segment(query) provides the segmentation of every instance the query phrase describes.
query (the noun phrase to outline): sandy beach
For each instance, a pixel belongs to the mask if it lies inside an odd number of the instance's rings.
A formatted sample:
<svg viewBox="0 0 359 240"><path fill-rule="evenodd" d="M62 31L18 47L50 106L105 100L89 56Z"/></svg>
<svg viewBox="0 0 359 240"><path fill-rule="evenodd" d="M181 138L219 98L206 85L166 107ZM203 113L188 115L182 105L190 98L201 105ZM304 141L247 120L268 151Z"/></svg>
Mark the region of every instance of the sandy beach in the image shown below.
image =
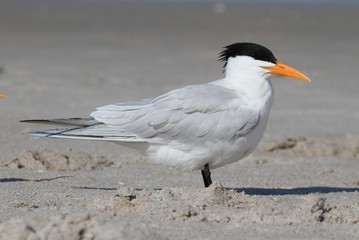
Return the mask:
<svg viewBox="0 0 359 240"><path fill-rule="evenodd" d="M0 239L359 239L359 67L359 5L307 4L163 4L117 3L113 1L46 1L4 0L0 9L0 91L9 97L0 100L1 121L0 152ZM274 76L272 81L276 96L266 133L254 154L245 159L212 171L213 185L205 190L200 172L181 172L169 167L150 164L139 153L112 143L73 140L37 139L20 134L43 126L20 123L22 119L70 117L85 117L97 107L112 103L152 97L178 87L215 80L222 77L221 63L217 61L218 52L228 44L247 41L259 43L271 49L279 60L294 66L312 79L310 83Z"/></svg>

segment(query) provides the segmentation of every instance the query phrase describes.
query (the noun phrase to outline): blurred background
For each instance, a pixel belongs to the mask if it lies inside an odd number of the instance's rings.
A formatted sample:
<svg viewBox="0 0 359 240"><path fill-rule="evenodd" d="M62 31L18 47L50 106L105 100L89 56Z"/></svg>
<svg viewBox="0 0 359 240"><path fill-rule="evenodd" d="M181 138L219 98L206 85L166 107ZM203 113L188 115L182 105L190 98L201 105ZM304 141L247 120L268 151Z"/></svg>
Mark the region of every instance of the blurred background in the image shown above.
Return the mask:
<svg viewBox="0 0 359 240"><path fill-rule="evenodd" d="M18 123L21 119L72 117L85 117L97 107L111 103L156 96L169 90L191 84L209 82L223 77L221 70L222 64L216 60L222 47L233 43L246 41L259 43L271 49L278 59L302 71L312 79L310 83L284 78L273 77L276 98L265 139L273 139L291 136L323 138L359 134L359 46L359 1L199 1L167 1L65 0L1 0L0 17L0 90L9 96L5 99L1 99L0 104L2 133L0 143L3 158L21 149L43 147L60 149L75 145L79 149L86 149L90 151L106 151L118 146L109 144L72 141L34 140L20 134L38 126Z"/></svg>

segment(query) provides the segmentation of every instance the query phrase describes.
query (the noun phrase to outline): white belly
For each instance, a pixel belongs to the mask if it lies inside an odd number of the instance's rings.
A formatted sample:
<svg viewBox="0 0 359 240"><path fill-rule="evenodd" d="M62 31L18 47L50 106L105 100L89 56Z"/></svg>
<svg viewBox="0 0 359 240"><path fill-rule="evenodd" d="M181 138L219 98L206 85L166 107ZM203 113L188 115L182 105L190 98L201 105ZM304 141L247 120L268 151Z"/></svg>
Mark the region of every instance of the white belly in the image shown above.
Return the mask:
<svg viewBox="0 0 359 240"><path fill-rule="evenodd" d="M209 139L203 142L200 140L189 141L180 143L175 141L160 145L150 145L148 149L146 149L145 153L153 163L168 165L186 171L203 169L206 164L209 164L209 168L212 169L237 161L247 156L255 150L266 128L269 114L274 97L270 82L264 82L264 84L261 91L257 91L259 95L253 97L252 105L247 105L252 108L250 109L255 111L257 110L260 116L259 121L256 126L244 135L234 139L230 137L223 139ZM229 136L233 136L232 133L228 133ZM226 119L221 119L222 121L226 121Z"/></svg>
<svg viewBox="0 0 359 240"><path fill-rule="evenodd" d="M150 146L147 150L145 154L150 160L151 162L164 165L168 165L186 171L198 170L203 169L205 164L209 164L210 170L239 160L247 156L254 151L260 140L267 126L268 115L261 117L259 124L251 132L244 136L232 141L225 141L211 140L204 143L200 146L195 147L187 144L170 143L160 146Z"/></svg>

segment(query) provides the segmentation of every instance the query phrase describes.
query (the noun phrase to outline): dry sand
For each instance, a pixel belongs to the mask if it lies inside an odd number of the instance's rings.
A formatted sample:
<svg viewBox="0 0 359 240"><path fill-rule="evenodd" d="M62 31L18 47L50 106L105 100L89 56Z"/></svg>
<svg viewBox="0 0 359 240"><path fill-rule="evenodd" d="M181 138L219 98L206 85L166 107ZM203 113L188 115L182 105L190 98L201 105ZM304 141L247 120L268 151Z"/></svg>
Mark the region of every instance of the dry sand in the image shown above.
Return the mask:
<svg viewBox="0 0 359 240"><path fill-rule="evenodd" d="M358 6L310 5L292 5L154 4L150 5L105 3L86 1L59 2L55 1L17 1L4 0L0 9L0 90L9 96L0 102L1 117L0 196L1 200L0 239L261 239L359 239L359 97L359 58L359 10ZM267 132L257 151L249 158L213 171L214 184L205 190L199 172L178 172L171 168L149 164L138 153L111 143L65 140L34 139L20 134L38 126L18 123L21 119L87 116L95 107L115 102L154 96L177 87L221 78L221 66L215 59L221 47L237 41L251 41L260 43L272 49L280 60L297 67L313 79L312 84L281 78L273 78L276 98Z"/></svg>

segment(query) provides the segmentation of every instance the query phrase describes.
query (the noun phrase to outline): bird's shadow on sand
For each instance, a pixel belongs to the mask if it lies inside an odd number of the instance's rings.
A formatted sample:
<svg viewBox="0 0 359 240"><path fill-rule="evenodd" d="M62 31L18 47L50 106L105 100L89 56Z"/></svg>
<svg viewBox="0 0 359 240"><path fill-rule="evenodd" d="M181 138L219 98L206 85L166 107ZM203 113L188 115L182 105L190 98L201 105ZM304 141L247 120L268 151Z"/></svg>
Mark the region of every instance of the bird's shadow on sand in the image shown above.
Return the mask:
<svg viewBox="0 0 359 240"><path fill-rule="evenodd" d="M292 189L270 188L227 188L227 190L233 190L236 192L240 193L244 192L247 195L304 195L316 193L324 193L324 194L328 193L349 192L359 192L359 188L334 187L322 186L313 186L313 187L291 188Z"/></svg>
<svg viewBox="0 0 359 240"><path fill-rule="evenodd" d="M238 193L243 193L243 192L247 195L263 195L261 196L270 195L278 196L287 195L304 195L316 193L329 194L327 193L350 192L359 192L359 188L341 187L316 186L315 186L311 187L306 187L286 189L276 188L224 188L227 190L232 190ZM19 182L44 182L51 181L64 178L69 178L74 176L58 176L58 177L38 179L32 180L33 179L17 178L0 178L0 183ZM91 187L72 187L73 189L92 190L109 190L111 191L118 190L117 188ZM161 190L161 188L157 188L153 190ZM142 189L135 189L140 191L144 189Z"/></svg>
<svg viewBox="0 0 359 240"><path fill-rule="evenodd" d="M100 190L109 191L113 191L118 190L117 188L105 187L90 187L86 186L84 187L70 187L73 189L88 190Z"/></svg>
<svg viewBox="0 0 359 240"><path fill-rule="evenodd" d="M290 189L270 188L223 188L226 190L232 190L238 193L243 193L243 192L247 195L260 195L264 196L269 195L277 196L292 195L304 195L316 193L329 194L327 193L350 192L359 192L359 188L334 187L322 186L314 186L312 187L294 188ZM107 190L111 191L118 190L117 188L113 188L91 187L72 187L73 189L92 190ZM154 188L153 191L161 191L163 188ZM144 189L139 188L135 188L134 191L143 191Z"/></svg>
<svg viewBox="0 0 359 240"><path fill-rule="evenodd" d="M72 177L74 176L57 176L59 177L47 178L39 179L31 180L33 179L17 178L0 178L0 183L18 182L44 182L51 181L59 179Z"/></svg>

